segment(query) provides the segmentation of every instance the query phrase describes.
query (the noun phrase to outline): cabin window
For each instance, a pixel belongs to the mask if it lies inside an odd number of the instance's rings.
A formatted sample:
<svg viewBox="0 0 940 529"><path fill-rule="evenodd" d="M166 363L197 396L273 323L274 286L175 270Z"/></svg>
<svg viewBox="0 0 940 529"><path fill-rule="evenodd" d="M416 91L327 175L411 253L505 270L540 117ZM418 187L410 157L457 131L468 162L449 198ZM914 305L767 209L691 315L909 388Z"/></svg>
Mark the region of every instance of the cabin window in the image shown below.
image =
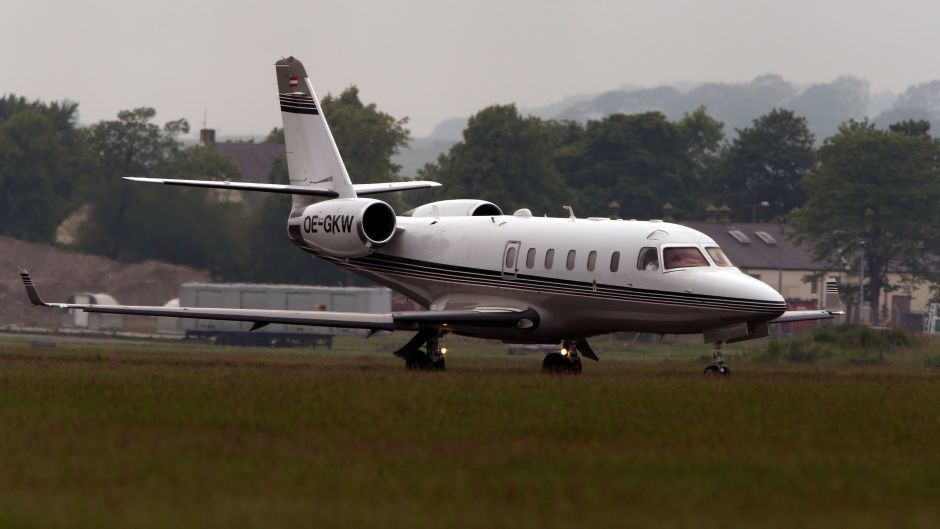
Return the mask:
<svg viewBox="0 0 940 529"><path fill-rule="evenodd" d="M587 267L588 271L594 271L596 263L597 252L592 250L589 254L587 261Z"/></svg>
<svg viewBox="0 0 940 529"><path fill-rule="evenodd" d="M695 247L668 247L663 250L663 259L667 270L671 269L697 267L708 267L709 263L699 249Z"/></svg>
<svg viewBox="0 0 940 529"><path fill-rule="evenodd" d="M655 271L659 270L659 264L657 250L655 247L645 247L640 250L637 263L638 270L651 271Z"/></svg>
<svg viewBox="0 0 940 529"><path fill-rule="evenodd" d="M610 268L610 272L617 272L619 268L620 252L618 251L613 253L611 257Z"/></svg>
<svg viewBox="0 0 940 529"><path fill-rule="evenodd" d="M716 247L707 247L706 250L710 256L717 266L722 267L730 267L734 266L730 260L726 255L720 248Z"/></svg>
<svg viewBox="0 0 940 529"><path fill-rule="evenodd" d="M566 266L567 270L573 270L575 265L576 255L576 250L570 250L567 255Z"/></svg>
<svg viewBox="0 0 940 529"><path fill-rule="evenodd" d="M535 266L536 249L531 247L527 252L526 261L526 269L531 269Z"/></svg>
<svg viewBox="0 0 940 529"><path fill-rule="evenodd" d="M554 249L549 249L546 251L544 265L546 270L552 269L554 256Z"/></svg>

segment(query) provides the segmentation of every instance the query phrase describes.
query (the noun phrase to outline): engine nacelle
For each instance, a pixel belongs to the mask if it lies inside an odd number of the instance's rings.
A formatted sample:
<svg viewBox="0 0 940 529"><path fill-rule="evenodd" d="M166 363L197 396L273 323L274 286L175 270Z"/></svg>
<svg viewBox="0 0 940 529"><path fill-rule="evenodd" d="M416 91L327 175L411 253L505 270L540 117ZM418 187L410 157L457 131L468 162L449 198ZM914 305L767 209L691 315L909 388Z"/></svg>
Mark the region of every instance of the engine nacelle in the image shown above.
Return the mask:
<svg viewBox="0 0 940 529"><path fill-rule="evenodd" d="M288 228L290 236L297 244L315 249L335 257L362 257L387 244L395 234L397 222L395 211L386 203L375 199L356 198L328 200L307 206L300 215L289 219Z"/></svg>
<svg viewBox="0 0 940 529"><path fill-rule="evenodd" d="M496 205L488 201L471 199L456 199L454 200L446 200L429 203L418 207L405 214L406 216L419 217L432 217L439 216L443 217L462 216L496 216L503 215L502 210Z"/></svg>

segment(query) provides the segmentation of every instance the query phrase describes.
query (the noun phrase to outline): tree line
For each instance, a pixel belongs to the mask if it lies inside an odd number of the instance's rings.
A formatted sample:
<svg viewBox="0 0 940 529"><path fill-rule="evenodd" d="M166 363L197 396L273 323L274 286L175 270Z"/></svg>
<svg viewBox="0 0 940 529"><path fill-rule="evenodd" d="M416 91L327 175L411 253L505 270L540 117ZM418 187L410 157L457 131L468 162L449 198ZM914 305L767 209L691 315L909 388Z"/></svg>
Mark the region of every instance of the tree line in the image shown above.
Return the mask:
<svg viewBox="0 0 940 529"><path fill-rule="evenodd" d="M538 215L561 215L561 205L572 205L579 216L607 216L614 201L625 218L660 218L667 202L678 221L702 218L708 205L728 205L735 221L788 219L795 235L820 258L855 262L864 246L871 305L877 307L890 270L902 270L912 278L935 280L931 257L940 253L940 144L930 136L929 121L906 120L882 129L867 121L847 121L819 147L804 118L787 109L772 109L726 139L724 125L701 107L672 121L662 113L616 114L582 123L522 115L514 105L493 105L471 116L458 144L419 171L419 178L440 181L444 188L386 196L398 212L429 201L450 198L483 198L497 203L508 213L525 206ZM179 138L190 130L187 121L178 119L157 125L154 108L121 110L115 119L78 127L76 102L36 102L12 95L0 99L0 233L28 240L54 242L61 222L87 205L90 212L74 244L78 249L126 261L157 259L205 268L220 279L316 283L348 282L350 278L341 270L300 253L284 236L289 197L267 195L259 208L224 199L215 191L150 186L122 181L121 176L139 176L239 180L239 167L207 146L184 146ZM353 180L364 183L395 180L400 174L391 157L408 143L407 118L396 118L361 100L354 85L337 96L328 96L321 102ZM271 182L287 182L286 164L280 159L268 175ZM283 143L283 131L275 127L265 141Z"/></svg>

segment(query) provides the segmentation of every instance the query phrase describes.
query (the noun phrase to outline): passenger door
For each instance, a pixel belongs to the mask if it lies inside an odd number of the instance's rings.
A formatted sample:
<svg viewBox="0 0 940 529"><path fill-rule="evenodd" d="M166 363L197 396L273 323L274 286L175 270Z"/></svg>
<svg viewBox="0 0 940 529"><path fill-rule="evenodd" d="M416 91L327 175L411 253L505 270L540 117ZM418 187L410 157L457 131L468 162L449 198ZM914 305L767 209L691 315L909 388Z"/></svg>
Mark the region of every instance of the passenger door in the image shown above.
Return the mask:
<svg viewBox="0 0 940 529"><path fill-rule="evenodd" d="M515 279L517 275L519 255L521 245L521 241L508 241L504 250L502 262L502 277L505 279Z"/></svg>

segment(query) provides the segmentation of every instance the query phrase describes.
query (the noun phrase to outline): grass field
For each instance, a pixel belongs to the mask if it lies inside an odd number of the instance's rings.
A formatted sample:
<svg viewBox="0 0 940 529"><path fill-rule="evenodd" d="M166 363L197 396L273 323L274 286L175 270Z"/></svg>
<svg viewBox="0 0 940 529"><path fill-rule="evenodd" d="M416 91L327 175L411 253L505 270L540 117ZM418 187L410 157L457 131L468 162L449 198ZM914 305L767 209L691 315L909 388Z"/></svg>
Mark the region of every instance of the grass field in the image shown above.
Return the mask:
<svg viewBox="0 0 940 529"><path fill-rule="evenodd" d="M917 359L930 356L932 344L874 365L831 360L809 364L755 360L754 349L728 349L739 358L728 381L702 378L702 345L621 347L599 342L600 364L586 362L582 377L540 375L540 356L510 357L500 347L472 342L451 344L446 373L407 372L388 352L406 336L368 341L341 340L332 353L113 343L32 348L29 341L0 341L0 527L648 527L854 527L937 527L940 517L940 372Z"/></svg>

